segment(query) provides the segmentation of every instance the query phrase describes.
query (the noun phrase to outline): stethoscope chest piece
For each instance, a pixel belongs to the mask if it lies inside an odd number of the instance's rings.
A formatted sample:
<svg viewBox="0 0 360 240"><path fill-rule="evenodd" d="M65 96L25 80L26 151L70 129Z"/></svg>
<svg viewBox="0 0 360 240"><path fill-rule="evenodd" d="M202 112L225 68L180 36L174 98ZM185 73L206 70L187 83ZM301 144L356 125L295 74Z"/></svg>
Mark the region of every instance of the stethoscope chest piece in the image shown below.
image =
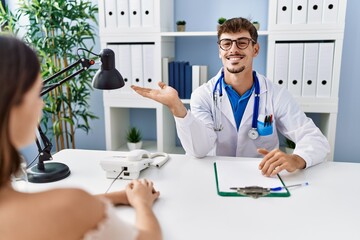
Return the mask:
<svg viewBox="0 0 360 240"><path fill-rule="evenodd" d="M257 139L259 136L259 134L256 128L251 128L253 129L250 129L248 133L248 137L253 140Z"/></svg>

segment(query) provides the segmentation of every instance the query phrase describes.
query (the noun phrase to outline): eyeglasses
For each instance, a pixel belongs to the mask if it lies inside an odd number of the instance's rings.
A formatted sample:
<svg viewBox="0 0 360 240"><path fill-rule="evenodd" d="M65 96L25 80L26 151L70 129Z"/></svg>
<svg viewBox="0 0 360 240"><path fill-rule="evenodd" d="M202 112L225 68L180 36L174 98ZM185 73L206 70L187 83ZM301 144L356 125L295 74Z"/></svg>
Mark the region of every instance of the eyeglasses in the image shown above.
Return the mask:
<svg viewBox="0 0 360 240"><path fill-rule="evenodd" d="M233 42L235 42L237 47L242 50L246 49L249 45L251 41L254 45L256 43L253 39L244 37L234 40L230 39L222 39L218 41L218 43L221 49L225 51L229 51L232 46Z"/></svg>

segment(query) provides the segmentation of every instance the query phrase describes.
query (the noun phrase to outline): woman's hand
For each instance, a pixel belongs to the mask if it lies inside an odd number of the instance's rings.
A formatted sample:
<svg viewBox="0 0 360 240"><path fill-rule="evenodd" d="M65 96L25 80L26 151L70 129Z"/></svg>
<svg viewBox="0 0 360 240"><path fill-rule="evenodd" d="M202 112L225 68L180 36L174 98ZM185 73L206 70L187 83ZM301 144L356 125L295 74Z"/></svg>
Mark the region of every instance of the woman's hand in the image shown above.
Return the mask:
<svg viewBox="0 0 360 240"><path fill-rule="evenodd" d="M127 198L131 206L135 208L142 207L146 207L151 208L155 200L159 197L160 193L154 189L153 184L153 182L145 179L140 179L142 180L134 180L130 183L128 184L126 188L126 192Z"/></svg>

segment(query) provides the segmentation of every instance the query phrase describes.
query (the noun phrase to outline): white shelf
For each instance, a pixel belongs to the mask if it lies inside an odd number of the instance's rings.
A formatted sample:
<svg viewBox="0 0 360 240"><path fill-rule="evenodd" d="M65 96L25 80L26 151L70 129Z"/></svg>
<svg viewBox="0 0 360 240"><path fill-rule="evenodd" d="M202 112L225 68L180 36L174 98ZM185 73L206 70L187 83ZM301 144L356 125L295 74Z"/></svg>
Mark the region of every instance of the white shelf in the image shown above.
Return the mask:
<svg viewBox="0 0 360 240"><path fill-rule="evenodd" d="M190 104L190 99L181 99L182 103L185 104Z"/></svg>
<svg viewBox="0 0 360 240"><path fill-rule="evenodd" d="M295 98L304 112L311 113L337 113L338 111L338 99L336 98L326 98L306 97L295 97Z"/></svg>
<svg viewBox="0 0 360 240"><path fill-rule="evenodd" d="M148 151L152 153L157 152L158 152L157 143L157 141L154 141L144 140L141 148ZM185 154L185 153L184 149L180 146L175 146L170 149L168 149L167 153L178 154ZM117 148L117 151L129 151L127 144L123 144Z"/></svg>
<svg viewBox="0 0 360 240"><path fill-rule="evenodd" d="M156 141L152 141L144 140L141 148L146 150L152 153L155 152L157 152L157 145ZM127 144L124 144L118 147L117 151L129 151Z"/></svg>

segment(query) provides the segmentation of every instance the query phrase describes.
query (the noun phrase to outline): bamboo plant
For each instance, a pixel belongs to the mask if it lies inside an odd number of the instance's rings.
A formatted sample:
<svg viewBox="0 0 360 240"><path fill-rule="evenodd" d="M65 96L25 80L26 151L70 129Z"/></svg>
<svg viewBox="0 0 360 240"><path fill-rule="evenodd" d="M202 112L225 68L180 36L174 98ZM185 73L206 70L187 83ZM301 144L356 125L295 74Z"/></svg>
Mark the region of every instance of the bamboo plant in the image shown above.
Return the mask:
<svg viewBox="0 0 360 240"><path fill-rule="evenodd" d="M80 59L77 53L77 49L82 47L91 51L95 41L95 32L94 25L98 25L95 15L98 11L97 6L92 4L91 0L19 0L19 6L16 11L11 12L5 7L0 7L0 26L5 31L9 31L16 35L20 29L24 32L23 40L31 45L37 52L41 62L41 73L44 80ZM50 138L55 137L56 146L56 150L67 148L75 148L75 130L80 129L88 133L90 129L89 120L97 118L93 113L89 112L89 106L88 101L90 96L91 86L91 80L95 70L89 69L71 80L52 91L43 97L45 102L44 113L41 123L42 128ZM76 67L73 71L69 71L54 81L56 82L70 75L80 69ZM85 57L89 57L87 53L83 53Z"/></svg>

